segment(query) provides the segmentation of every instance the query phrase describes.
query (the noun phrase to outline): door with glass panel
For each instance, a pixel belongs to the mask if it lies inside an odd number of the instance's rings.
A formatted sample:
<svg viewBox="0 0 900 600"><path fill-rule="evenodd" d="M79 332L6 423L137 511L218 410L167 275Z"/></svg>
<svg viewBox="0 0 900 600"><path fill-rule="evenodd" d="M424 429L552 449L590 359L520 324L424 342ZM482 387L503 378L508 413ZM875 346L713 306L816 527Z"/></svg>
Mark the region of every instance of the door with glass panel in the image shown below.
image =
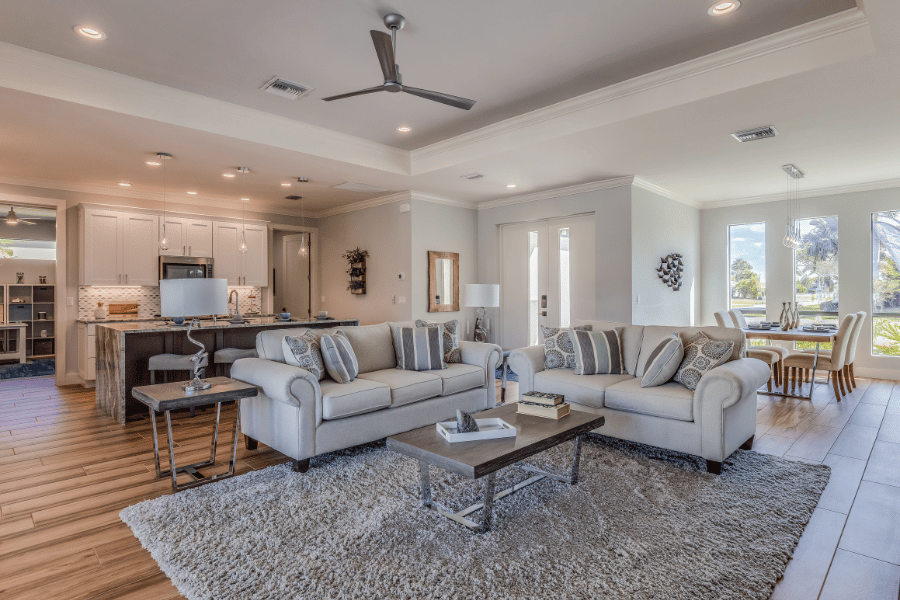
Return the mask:
<svg viewBox="0 0 900 600"><path fill-rule="evenodd" d="M502 267L500 329L499 341L503 348L512 349L541 343L543 339L539 326L556 327L567 327L576 319L595 319L595 223L593 214L589 214L534 222L509 224L501 226Z"/></svg>

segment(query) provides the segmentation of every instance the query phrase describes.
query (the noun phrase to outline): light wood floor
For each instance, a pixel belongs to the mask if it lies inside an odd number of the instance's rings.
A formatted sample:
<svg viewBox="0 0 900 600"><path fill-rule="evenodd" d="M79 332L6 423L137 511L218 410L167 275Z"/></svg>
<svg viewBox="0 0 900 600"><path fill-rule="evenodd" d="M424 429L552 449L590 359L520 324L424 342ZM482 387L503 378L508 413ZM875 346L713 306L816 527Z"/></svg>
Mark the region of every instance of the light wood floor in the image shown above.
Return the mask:
<svg viewBox="0 0 900 600"><path fill-rule="evenodd" d="M79 388L56 388L50 379L0 382L0 598L54 600L88 599L163 600L181 597L117 515L124 506L171 492L169 480L156 480L149 421L136 421L120 426L95 410L93 393ZM838 405L828 386L818 385L812 402L760 397L756 450L831 465L831 481L773 598L796 600L836 598L897 599L900 580L900 478L900 388L890 382L859 380L860 387ZM180 415L174 422L177 461L200 461L208 451L208 431L214 415L210 410L192 419ZM261 446L259 451L248 452L239 444L237 472L261 468L287 460L282 455ZM219 459L226 460L231 435L220 434ZM223 423L232 423L233 408L223 411ZM509 384L509 399L515 398L517 384Z"/></svg>

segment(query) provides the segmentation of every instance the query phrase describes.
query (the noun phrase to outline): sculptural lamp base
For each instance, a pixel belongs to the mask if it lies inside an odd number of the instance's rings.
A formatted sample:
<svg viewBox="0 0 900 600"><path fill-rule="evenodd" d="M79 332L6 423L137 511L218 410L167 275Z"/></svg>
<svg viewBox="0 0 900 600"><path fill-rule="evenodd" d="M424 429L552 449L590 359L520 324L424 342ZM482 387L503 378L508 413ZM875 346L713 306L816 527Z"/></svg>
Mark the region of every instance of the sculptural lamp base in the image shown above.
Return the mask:
<svg viewBox="0 0 900 600"><path fill-rule="evenodd" d="M203 344L191 337L191 333L195 325L199 328L200 324L198 317L193 317L189 325L186 333L187 339L201 349L190 358L194 365L193 373L194 375L192 380L183 385L184 391L189 393L208 389L211 387L211 383L204 381L200 378L201 369L200 364L208 355Z"/></svg>
<svg viewBox="0 0 900 600"><path fill-rule="evenodd" d="M479 342L487 342L488 338L488 333L485 324L485 308L480 306L477 310L477 317L475 323L475 328L473 338L474 341Z"/></svg>
<svg viewBox="0 0 900 600"><path fill-rule="evenodd" d="M193 392L205 390L211 388L211 383L210 383L199 378L199 374L195 373L194 379L184 384L183 388L185 392Z"/></svg>

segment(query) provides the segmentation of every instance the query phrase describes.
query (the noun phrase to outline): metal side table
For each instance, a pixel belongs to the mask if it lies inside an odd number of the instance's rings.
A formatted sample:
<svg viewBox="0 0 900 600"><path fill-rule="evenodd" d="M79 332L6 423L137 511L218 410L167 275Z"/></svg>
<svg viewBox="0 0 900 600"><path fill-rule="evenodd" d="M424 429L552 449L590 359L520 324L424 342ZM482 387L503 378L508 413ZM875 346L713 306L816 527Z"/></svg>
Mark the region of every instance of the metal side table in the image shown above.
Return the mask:
<svg viewBox="0 0 900 600"><path fill-rule="evenodd" d="M157 477L161 478L171 476L173 490L178 491L233 476L235 468L237 443L240 427L240 399L257 396L259 390L254 386L234 379L223 377L207 378L212 385L209 389L199 391L187 392L183 389L184 382L176 382L137 387L132 388L132 396L138 401L148 406L152 425L154 453ZM216 403L216 420L211 442L211 451L209 460L183 466L176 466L170 412L177 409L192 408ZM205 477L198 469L211 466L215 463L222 402L232 400L236 402L236 414L234 426L229 470L225 473ZM157 437L156 412L164 412L166 416L168 449L171 469L162 471L160 465L159 442ZM186 473L192 476L195 480L180 485L177 480L177 473Z"/></svg>

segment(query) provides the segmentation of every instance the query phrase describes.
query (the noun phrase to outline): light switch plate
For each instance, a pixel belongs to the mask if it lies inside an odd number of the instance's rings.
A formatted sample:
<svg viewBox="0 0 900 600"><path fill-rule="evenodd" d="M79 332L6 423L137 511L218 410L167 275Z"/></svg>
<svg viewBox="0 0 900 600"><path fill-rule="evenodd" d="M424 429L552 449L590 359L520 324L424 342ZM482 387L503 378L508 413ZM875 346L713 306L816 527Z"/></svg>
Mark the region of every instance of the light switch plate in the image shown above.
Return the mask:
<svg viewBox="0 0 900 600"><path fill-rule="evenodd" d="M72 297L67 297L67 306L74 306L74 298Z"/></svg>
<svg viewBox="0 0 900 600"><path fill-rule="evenodd" d="M405 296L399 296L399 302L400 304L404 304L406 303L406 299Z"/></svg>

